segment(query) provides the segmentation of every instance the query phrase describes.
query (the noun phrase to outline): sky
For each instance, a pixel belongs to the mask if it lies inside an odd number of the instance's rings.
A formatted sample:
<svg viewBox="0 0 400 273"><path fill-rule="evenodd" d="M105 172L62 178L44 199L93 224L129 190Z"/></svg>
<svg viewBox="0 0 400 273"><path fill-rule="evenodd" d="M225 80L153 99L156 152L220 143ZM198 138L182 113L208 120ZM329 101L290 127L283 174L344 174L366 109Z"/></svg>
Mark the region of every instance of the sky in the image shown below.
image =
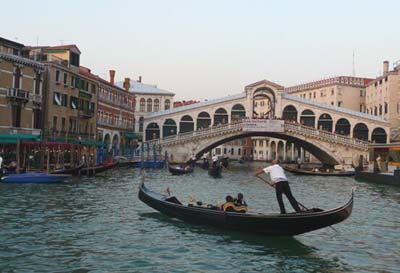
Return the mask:
<svg viewBox="0 0 400 273"><path fill-rule="evenodd" d="M400 26L399 19L400 1L309 1L283 0L277 1L237 0L144 0L140 1L108 0L30 1L18 1L18 9L13 1L2 1L0 9L8 11L1 14L0 36L27 45L47 45L76 44L81 50L81 65L88 67L96 74L108 80L108 70L115 69L117 82L127 77L137 80L140 74L144 82L175 93L175 100L210 99L243 92L246 85L264 79L278 83L286 87L338 75L353 75L353 58L355 75L361 77L375 77L381 73L383 60L389 60L390 66L400 58Z"/></svg>

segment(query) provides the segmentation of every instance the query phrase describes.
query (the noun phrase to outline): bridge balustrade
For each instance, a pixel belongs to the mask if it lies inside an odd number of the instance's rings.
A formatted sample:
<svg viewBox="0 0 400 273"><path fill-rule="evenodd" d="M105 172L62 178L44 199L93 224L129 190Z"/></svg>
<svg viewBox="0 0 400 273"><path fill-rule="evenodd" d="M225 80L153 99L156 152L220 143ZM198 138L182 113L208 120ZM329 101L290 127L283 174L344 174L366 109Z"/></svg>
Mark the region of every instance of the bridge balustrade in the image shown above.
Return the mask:
<svg viewBox="0 0 400 273"><path fill-rule="evenodd" d="M347 136L339 135L326 131L321 130L311 127L305 126L300 124L289 122L284 122L284 132L288 132L301 135L308 137L320 139L327 142L336 143L349 146L354 147L358 149L367 149L368 145L368 142L363 140L358 139ZM196 139L201 139L220 134L224 134L236 131L240 131L243 130L243 121L238 121L228 124L224 124L189 132L177 134L160 139L152 140L148 142L152 144L156 143L158 144L167 145L187 142L188 141L192 141Z"/></svg>

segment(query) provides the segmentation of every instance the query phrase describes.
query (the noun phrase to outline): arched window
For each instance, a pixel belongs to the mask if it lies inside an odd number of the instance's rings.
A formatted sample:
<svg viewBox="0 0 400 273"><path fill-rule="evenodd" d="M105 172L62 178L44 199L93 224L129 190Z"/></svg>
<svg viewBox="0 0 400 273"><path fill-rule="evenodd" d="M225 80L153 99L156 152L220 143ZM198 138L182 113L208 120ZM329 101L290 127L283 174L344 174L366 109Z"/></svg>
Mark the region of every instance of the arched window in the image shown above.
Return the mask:
<svg viewBox="0 0 400 273"><path fill-rule="evenodd" d="M371 138L372 142L377 143L386 143L387 141L387 135L384 129L379 127L377 127L372 131L372 135Z"/></svg>
<svg viewBox="0 0 400 273"><path fill-rule="evenodd" d="M160 106L159 103L159 99L155 99L154 102L154 112L156 112L160 111L159 106Z"/></svg>
<svg viewBox="0 0 400 273"><path fill-rule="evenodd" d="M200 112L197 118L197 130L200 129L206 128L210 127L211 123L211 119L210 115L206 112Z"/></svg>
<svg viewBox="0 0 400 273"><path fill-rule="evenodd" d="M221 124L229 123L228 122L228 115L227 111L224 108L220 108L216 110L214 114L214 126Z"/></svg>
<svg viewBox="0 0 400 273"><path fill-rule="evenodd" d="M147 112L152 112L152 99L148 98L150 99L147 99Z"/></svg>
<svg viewBox="0 0 400 273"><path fill-rule="evenodd" d="M146 141L147 141L160 138L160 129L157 123L151 123L147 126L146 131Z"/></svg>
<svg viewBox="0 0 400 273"><path fill-rule="evenodd" d="M143 132L144 117L140 117L139 120L139 132Z"/></svg>
<svg viewBox="0 0 400 273"><path fill-rule="evenodd" d="M144 98L143 98L141 99L140 100L140 112L145 112L145 103L146 103Z"/></svg>
<svg viewBox="0 0 400 273"><path fill-rule="evenodd" d="M180 126L180 133L191 132L189 131L194 131L194 123L192 117L188 115L186 115L181 118L179 128Z"/></svg>
<svg viewBox="0 0 400 273"><path fill-rule="evenodd" d="M167 137L172 135L176 135L177 133L177 127L176 122L172 119L168 119L164 122L163 127L163 137Z"/></svg>
<svg viewBox="0 0 400 273"><path fill-rule="evenodd" d="M295 107L291 105L287 105L284 109L282 115L282 119L284 120L293 121L297 121L297 111Z"/></svg>
<svg viewBox="0 0 400 273"><path fill-rule="evenodd" d="M231 121L237 121L242 119L245 118L246 114L245 108L241 104L237 104L233 106L231 112Z"/></svg>
<svg viewBox="0 0 400 273"><path fill-rule="evenodd" d="M169 110L170 108L171 103L169 99L166 99L164 103L164 108L165 110Z"/></svg>
<svg viewBox="0 0 400 273"><path fill-rule="evenodd" d="M367 126L363 123L359 123L355 125L353 129L353 137L358 139L368 141L368 137L369 131Z"/></svg>
<svg viewBox="0 0 400 273"><path fill-rule="evenodd" d="M332 132L333 126L333 122L332 118L329 114L323 113L325 114L321 114L318 120L318 129L320 130L329 131L327 132Z"/></svg>
<svg viewBox="0 0 400 273"><path fill-rule="evenodd" d="M308 109L305 109L301 114L300 119L300 123L303 125L311 127L315 127L315 115L313 111Z"/></svg>
<svg viewBox="0 0 400 273"><path fill-rule="evenodd" d="M350 135L350 124L348 120L344 118L341 118L336 122L335 131L336 134L345 135Z"/></svg>

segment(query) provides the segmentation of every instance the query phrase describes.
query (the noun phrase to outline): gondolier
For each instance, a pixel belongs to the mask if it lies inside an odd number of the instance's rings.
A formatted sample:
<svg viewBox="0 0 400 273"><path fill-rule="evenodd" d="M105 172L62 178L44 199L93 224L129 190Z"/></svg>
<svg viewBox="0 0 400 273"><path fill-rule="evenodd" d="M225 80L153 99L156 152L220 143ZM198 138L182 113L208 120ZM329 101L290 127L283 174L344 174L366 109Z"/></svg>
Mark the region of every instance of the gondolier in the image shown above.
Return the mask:
<svg viewBox="0 0 400 273"><path fill-rule="evenodd" d="M278 164L278 160L273 160L272 165L265 168L256 172L256 176L259 177L260 174L264 173L269 174L272 182L271 186L273 186L276 190L276 196L280 209L281 214L285 214L286 212L281 194L285 194L292 206L296 212L302 212L296 200L293 196L289 185L288 180L282 167Z"/></svg>

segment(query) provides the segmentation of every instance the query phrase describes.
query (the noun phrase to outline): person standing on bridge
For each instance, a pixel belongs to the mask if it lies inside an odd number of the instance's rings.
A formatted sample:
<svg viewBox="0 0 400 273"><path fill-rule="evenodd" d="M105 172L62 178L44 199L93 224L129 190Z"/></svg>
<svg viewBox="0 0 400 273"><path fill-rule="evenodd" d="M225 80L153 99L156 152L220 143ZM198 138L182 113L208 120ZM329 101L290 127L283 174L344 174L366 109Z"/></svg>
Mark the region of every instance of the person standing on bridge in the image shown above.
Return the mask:
<svg viewBox="0 0 400 273"><path fill-rule="evenodd" d="M273 160L272 165L265 168L256 172L256 176L269 184L276 189L276 196L280 209L281 214L285 214L286 212L282 197L284 193L297 213L302 211L301 210L298 203L292 194L288 181L288 180L282 167L278 164L278 160ZM263 173L269 174L272 184L262 178L258 176Z"/></svg>

